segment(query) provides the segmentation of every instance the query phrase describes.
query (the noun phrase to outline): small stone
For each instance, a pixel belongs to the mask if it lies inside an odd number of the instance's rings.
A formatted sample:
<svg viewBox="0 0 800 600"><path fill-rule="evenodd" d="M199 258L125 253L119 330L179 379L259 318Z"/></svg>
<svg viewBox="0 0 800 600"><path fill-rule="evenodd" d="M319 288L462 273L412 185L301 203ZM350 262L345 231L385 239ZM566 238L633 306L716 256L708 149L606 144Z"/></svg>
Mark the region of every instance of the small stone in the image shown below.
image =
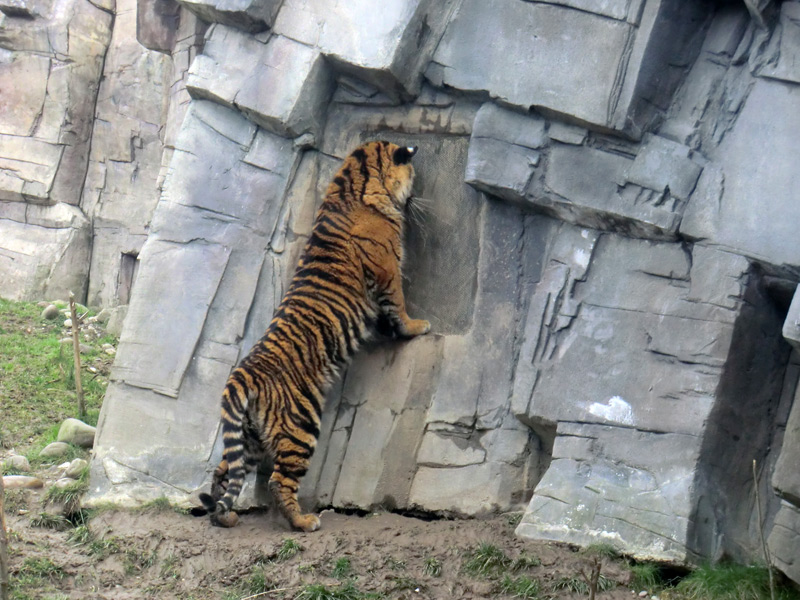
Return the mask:
<svg viewBox="0 0 800 600"><path fill-rule="evenodd" d="M649 595L648 592L643 590L644 591L640 591L638 595L639 595L640 598L644 598L648 596Z"/></svg>
<svg viewBox="0 0 800 600"><path fill-rule="evenodd" d="M91 352L92 348L89 346L85 344L79 344L80 352L82 354L86 354Z"/></svg>
<svg viewBox="0 0 800 600"><path fill-rule="evenodd" d="M76 458L69 464L64 475L68 478L74 479L78 479L81 475L86 467L88 466L88 462L85 460L80 458Z"/></svg>
<svg viewBox="0 0 800 600"><path fill-rule="evenodd" d="M113 348L108 348L104 350L105 353L112 356L116 354L116 350Z"/></svg>
<svg viewBox="0 0 800 600"><path fill-rule="evenodd" d="M74 479L67 477L63 477L54 482L53 486L57 488L62 489L74 484Z"/></svg>
<svg viewBox="0 0 800 600"><path fill-rule="evenodd" d="M68 319L65 320L63 326L66 328L71 328L72 326L72 320L68 318Z"/></svg>
<svg viewBox="0 0 800 600"><path fill-rule="evenodd" d="M69 444L59 441L52 443L48 445L41 451L39 455L40 457L49 458L62 456L64 454L69 450Z"/></svg>
<svg viewBox="0 0 800 600"><path fill-rule="evenodd" d="M58 435L58 441L71 443L84 448L91 448L94 443L96 428L89 425L77 419L71 418L65 420L60 427Z"/></svg>
<svg viewBox="0 0 800 600"><path fill-rule="evenodd" d="M94 317L95 321L104 324L108 322L112 315L112 312L108 308L104 308Z"/></svg>
<svg viewBox="0 0 800 600"><path fill-rule="evenodd" d="M45 319L50 320L56 319L60 315L59 310L54 304L49 304L44 309L41 316Z"/></svg>
<svg viewBox="0 0 800 600"><path fill-rule="evenodd" d="M114 347L113 345L109 343L106 343L102 345L103 350L114 349Z"/></svg>
<svg viewBox="0 0 800 600"><path fill-rule="evenodd" d="M5 466L21 472L30 472L30 465L28 460L25 456L17 455L13 455L7 459L4 463Z"/></svg>
<svg viewBox="0 0 800 600"><path fill-rule="evenodd" d="M37 306L41 308L45 308L53 303L46 301L40 301L36 303Z"/></svg>
<svg viewBox="0 0 800 600"><path fill-rule="evenodd" d="M33 489L42 488L44 484L42 480L36 477L17 475L9 475L3 477L3 485L6 490L15 489Z"/></svg>

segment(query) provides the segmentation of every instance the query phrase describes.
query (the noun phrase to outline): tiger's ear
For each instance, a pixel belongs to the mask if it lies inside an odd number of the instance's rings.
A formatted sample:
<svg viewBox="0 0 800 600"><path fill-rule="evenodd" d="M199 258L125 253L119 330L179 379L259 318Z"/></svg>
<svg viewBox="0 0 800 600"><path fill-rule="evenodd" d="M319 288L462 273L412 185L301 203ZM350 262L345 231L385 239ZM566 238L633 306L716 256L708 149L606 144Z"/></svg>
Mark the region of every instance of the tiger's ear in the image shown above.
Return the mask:
<svg viewBox="0 0 800 600"><path fill-rule="evenodd" d="M400 165L407 164L415 154L417 151L417 147L400 147L395 150L393 154L393 161L396 165Z"/></svg>

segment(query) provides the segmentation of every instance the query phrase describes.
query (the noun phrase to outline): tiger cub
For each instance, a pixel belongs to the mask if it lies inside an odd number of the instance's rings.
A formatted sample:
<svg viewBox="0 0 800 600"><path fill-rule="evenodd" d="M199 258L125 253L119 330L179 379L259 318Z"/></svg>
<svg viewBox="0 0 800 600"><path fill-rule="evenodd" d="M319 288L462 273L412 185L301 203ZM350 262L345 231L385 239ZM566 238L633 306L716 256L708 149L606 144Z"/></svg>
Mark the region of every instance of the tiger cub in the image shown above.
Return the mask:
<svg viewBox="0 0 800 600"><path fill-rule="evenodd" d="M309 532L320 528L319 517L301 512L297 498L299 480L306 472L320 432L320 419L326 393L339 372L379 322L389 325L396 335L408 338L430 332L430 322L408 317L402 287L403 242L406 206L415 176L411 160L417 149L377 140L358 147L346 159L328 187L309 238L287 292L265 334L230 375L222 396L221 420L224 446L223 458L213 475L211 494L199 495L204 507L193 514L209 513L213 524L226 527L234 526L239 518L230 510L242 489L244 476L267 457L275 464L268 484L283 515L294 528Z"/></svg>

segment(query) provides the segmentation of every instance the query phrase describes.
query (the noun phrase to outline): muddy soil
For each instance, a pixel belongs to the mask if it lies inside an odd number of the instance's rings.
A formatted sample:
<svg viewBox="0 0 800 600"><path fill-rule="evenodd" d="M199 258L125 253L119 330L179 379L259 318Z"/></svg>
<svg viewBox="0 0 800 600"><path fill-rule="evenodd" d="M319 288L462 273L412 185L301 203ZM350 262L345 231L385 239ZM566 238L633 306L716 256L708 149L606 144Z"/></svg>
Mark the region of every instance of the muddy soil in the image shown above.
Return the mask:
<svg viewBox="0 0 800 600"><path fill-rule="evenodd" d="M241 515L240 523L233 529L212 528L205 518L196 518L165 507L136 511L104 511L91 517L85 528L50 529L33 525L42 511L38 491L15 492L7 509L11 540L12 598L75 599L205 599L238 600L244 598L284 599L324 597L311 595L310 585L324 585L332 598L375 598L462 599L526 597L507 586L523 577L538 581L539 598L587 598L587 590L580 571L588 572L589 558L566 545L520 540L513 535L513 514L478 520L425 520L383 512L361 516L325 511L321 514L322 529L313 533L294 533L275 512L259 511ZM606 560L602 566L604 584L614 587L597 595L604 600L631 600L635 593L625 585L631 577L624 560ZM489 544L509 558L502 568L484 575L469 575L464 566L480 544Z"/></svg>

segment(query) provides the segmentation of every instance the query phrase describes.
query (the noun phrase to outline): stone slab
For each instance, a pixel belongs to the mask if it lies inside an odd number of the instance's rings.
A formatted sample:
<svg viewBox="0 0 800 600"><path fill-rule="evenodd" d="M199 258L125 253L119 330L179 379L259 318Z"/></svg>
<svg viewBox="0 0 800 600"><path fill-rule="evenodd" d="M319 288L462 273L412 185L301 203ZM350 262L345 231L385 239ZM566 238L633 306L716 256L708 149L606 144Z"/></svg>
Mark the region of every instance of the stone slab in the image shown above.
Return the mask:
<svg viewBox="0 0 800 600"><path fill-rule="evenodd" d="M506 0L490 4L479 0L466 0L460 6L450 22L425 75L437 86L445 85L468 91L486 91L494 98L526 109L540 106L585 122L606 125L615 90L618 70L629 38L633 33L631 26L621 21L599 18L589 13L554 5ZM515 58L512 66L501 69L494 68L512 54ZM497 31L506 32L502 37L493 34Z"/></svg>
<svg viewBox="0 0 800 600"><path fill-rule="evenodd" d="M765 66L758 71L759 76L772 78L794 83L800 83L800 2L790 2L781 2L778 26L770 40L770 44L766 52L768 57Z"/></svg>
<svg viewBox="0 0 800 600"><path fill-rule="evenodd" d="M137 289L143 291L132 296L117 352L111 379L156 391L167 396L176 397L186 370L191 360L208 311L228 261L231 250L223 246L201 242L183 244L151 240L145 246L140 257ZM170 348L170 353L154 352L153 343ZM156 310L159 305L172 307L169 312ZM194 275L201 269L205 275L200 281Z"/></svg>
<svg viewBox="0 0 800 600"><path fill-rule="evenodd" d="M782 330L783 337L796 348L800 350L800 288L796 288Z"/></svg>
<svg viewBox="0 0 800 600"><path fill-rule="evenodd" d="M800 88L773 80L757 79L732 129L723 139L713 158L720 171L702 175L698 183L698 189L688 204L680 228L682 233L694 239L706 239L737 253L778 265L800 266L800 243L793 223L800 222L800 205L793 200L793 190L800 188L800 172L794 168L791 158L800 127ZM752 139L770 139L769 143L754 153ZM754 210L751 204L752 198L758 198L758 209ZM768 229L770 235L762 235Z"/></svg>
<svg viewBox="0 0 800 600"><path fill-rule="evenodd" d="M800 509L796 506L783 502L775 518L774 524L768 538L768 546L774 565L796 583L800 581L800 546Z"/></svg>
<svg viewBox="0 0 800 600"><path fill-rule="evenodd" d="M778 458L773 471L771 483L778 495L800 508L800 477L797 467L800 456L800 400L800 393L795 393Z"/></svg>
<svg viewBox="0 0 800 600"><path fill-rule="evenodd" d="M627 173L626 180L653 190L669 194L681 200L687 200L694 189L703 168L691 159L692 150L688 147L655 135L647 135L644 140L642 146Z"/></svg>
<svg viewBox="0 0 800 600"><path fill-rule="evenodd" d="M385 0L377 12L370 0L354 0L344 4L333 0L284 0L274 26L275 32L308 45L317 47L337 68L369 83L393 98L413 96L419 92L422 77L421 72L427 63L456 3L451 1L409 0ZM329 17L335 13L335 20Z"/></svg>
<svg viewBox="0 0 800 600"><path fill-rule="evenodd" d="M257 33L268 29L273 23L283 0L178 0L181 4L191 11L204 21L212 23L218 23L250 33Z"/></svg>
<svg viewBox="0 0 800 600"><path fill-rule="evenodd" d="M255 123L280 135L293 137L306 133L319 134L324 112L323 108L333 91L333 78L318 50L283 36L273 36L265 42L230 27L217 25L209 32L203 54L196 57L189 71L187 88L192 97L209 99L240 110Z"/></svg>
<svg viewBox="0 0 800 600"><path fill-rule="evenodd" d="M700 442L695 436L675 434L665 435L625 428L579 423L559 423L552 461L516 531L521 537L555 540L583 545L604 543L619 548L639 559L684 561L691 553L689 546L690 523L693 507L691 497Z"/></svg>

